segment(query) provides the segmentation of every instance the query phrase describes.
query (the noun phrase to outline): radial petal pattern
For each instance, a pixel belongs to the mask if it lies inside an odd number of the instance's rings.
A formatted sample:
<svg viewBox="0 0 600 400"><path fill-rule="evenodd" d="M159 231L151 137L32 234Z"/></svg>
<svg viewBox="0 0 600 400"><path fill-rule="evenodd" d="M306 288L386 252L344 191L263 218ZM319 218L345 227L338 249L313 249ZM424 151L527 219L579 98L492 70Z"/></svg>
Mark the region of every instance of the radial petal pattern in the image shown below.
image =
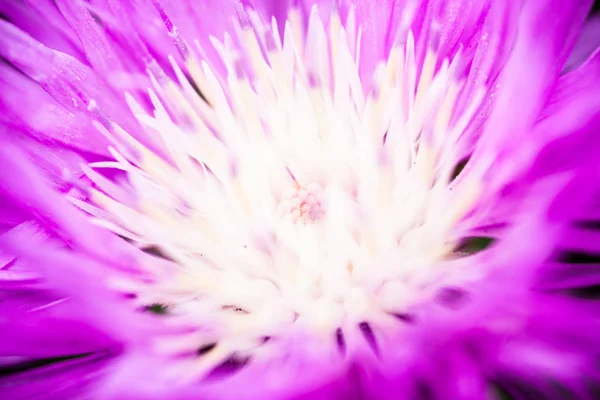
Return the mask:
<svg viewBox="0 0 600 400"><path fill-rule="evenodd" d="M599 194L600 60L593 37L596 21L584 23L592 1L532 0L270 0L39 0L5 0L0 7L0 191L0 393L11 399L415 399L595 398L597 394L600 315L596 298L600 277Z"/></svg>

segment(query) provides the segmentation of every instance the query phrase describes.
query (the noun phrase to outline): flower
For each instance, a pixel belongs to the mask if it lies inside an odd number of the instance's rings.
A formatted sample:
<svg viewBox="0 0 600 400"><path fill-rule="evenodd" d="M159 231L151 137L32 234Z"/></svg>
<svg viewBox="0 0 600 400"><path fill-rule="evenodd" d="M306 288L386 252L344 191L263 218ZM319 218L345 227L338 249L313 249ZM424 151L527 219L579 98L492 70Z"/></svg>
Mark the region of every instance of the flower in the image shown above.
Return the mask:
<svg viewBox="0 0 600 400"><path fill-rule="evenodd" d="M86 399L374 399L595 398L600 322L592 288L599 283L597 130L600 125L600 57L594 39L586 35L575 46L591 2L548 0L434 0L300 1L12 0L0 3L1 130L0 291L0 388L5 398Z"/></svg>

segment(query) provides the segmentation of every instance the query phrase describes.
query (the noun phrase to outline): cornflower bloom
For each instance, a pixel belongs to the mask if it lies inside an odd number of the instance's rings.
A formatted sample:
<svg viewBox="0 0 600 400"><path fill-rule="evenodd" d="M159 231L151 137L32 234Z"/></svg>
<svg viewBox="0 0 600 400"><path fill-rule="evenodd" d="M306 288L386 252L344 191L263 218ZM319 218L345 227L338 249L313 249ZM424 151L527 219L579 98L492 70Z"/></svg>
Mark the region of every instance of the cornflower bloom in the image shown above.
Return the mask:
<svg viewBox="0 0 600 400"><path fill-rule="evenodd" d="M507 399L593 399L599 391L600 315L594 287L600 284L599 182L600 54L596 51L598 24L582 29L591 0L3 0L0 4L0 166L0 397L4 399Z"/></svg>

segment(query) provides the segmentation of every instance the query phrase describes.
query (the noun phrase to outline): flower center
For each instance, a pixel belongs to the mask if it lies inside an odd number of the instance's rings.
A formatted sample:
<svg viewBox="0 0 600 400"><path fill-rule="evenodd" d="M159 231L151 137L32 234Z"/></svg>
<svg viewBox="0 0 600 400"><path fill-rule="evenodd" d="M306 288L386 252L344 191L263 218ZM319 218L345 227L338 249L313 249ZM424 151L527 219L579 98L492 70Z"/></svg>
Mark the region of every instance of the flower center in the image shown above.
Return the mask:
<svg viewBox="0 0 600 400"><path fill-rule="evenodd" d="M208 347L212 349L196 372L201 375L233 354L264 354L256 349L275 345L263 338L287 337L303 331L329 340L333 348L340 344L340 335L357 330L371 345L378 333L398 329L396 315L420 296L419 292L439 274L434 264L446 257L455 244L452 228L472 204L479 182L469 177L450 183L461 150L454 145L477 108L455 109L459 85L455 80L455 63L439 62L432 51L425 56L418 82L412 33L398 42L374 72L373 89L362 86L358 65L360 33L350 22L346 31L335 12L330 16L328 32L314 7L305 33L298 13L292 11L281 39L277 26L261 25L253 31L245 28L232 33L245 45L243 52L233 46L230 36L222 43L212 40L227 70L220 73L188 54L185 68L204 97L198 95L178 65L172 64L180 83L154 79L155 88L148 93L155 111L149 116L131 95L128 103L150 137L165 143L168 161L152 152L117 125L97 127L113 141L114 162L93 163L83 171L94 184L87 202L71 200L93 217L94 222L126 238L141 248L154 247L176 264L176 276L142 283L126 277L113 284L136 295L137 306L160 304L187 324L212 328L167 346L175 352ZM119 185L107 181L96 170L112 167L127 172L128 184ZM354 20L352 8L346 19ZM253 22L261 19L250 12Z"/></svg>
<svg viewBox="0 0 600 400"><path fill-rule="evenodd" d="M304 224L319 221L323 216L325 211L323 201L323 191L320 185L316 183L312 183L306 188L291 188L284 191L277 211L280 216L293 223L300 223Z"/></svg>

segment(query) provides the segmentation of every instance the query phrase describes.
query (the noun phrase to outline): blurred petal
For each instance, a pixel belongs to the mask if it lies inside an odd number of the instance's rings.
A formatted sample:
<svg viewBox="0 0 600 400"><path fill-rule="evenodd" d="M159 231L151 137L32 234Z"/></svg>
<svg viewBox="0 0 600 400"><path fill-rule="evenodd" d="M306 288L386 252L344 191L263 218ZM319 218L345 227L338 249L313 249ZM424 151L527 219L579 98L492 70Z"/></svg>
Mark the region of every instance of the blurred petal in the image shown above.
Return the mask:
<svg viewBox="0 0 600 400"><path fill-rule="evenodd" d="M33 39L24 32L5 21L0 21L0 54L27 75L37 82L61 105L72 113L83 114L95 111L94 103L114 121L132 132L136 132L137 123L128 110L123 98L112 90L94 70L68 55L46 47Z"/></svg>
<svg viewBox="0 0 600 400"><path fill-rule="evenodd" d="M8 1L0 9L7 17L0 24L0 142L0 284L0 390L9 398L174 399L437 399L478 400L506 393L520 399L526 391L547 399L595 397L585 381L598 381L598 305L576 292L598 284L600 201L597 134L600 123L600 58L597 52L568 73L561 75L592 1L510 0L505 2L460 0L284 0L138 0ZM348 206L327 197L327 221L299 229L270 214L284 202L279 185L293 187L306 202L294 212L323 215L320 193L300 189L306 182L348 196ZM462 254L457 240L493 225L493 243L480 252ZM463 205L466 210L448 223L446 200ZM399 283L390 300L379 296L388 282ZM284 183L268 181L278 167ZM464 160L465 173L451 171ZM476 189L461 192L465 181ZM292 35L295 44L279 46ZM383 154L395 145L394 158ZM337 41L348 34L348 47Z"/></svg>
<svg viewBox="0 0 600 400"><path fill-rule="evenodd" d="M540 1L526 1L521 11L518 24L518 35L511 53L501 75L492 112L489 117L482 139L480 151L496 151L516 143L521 136L533 125L550 94L569 54L574 45L577 34L591 6L591 1L575 1L544 0ZM507 121L506 116L512 116Z"/></svg>
<svg viewBox="0 0 600 400"><path fill-rule="evenodd" d="M580 65L600 47L600 14L597 13L590 16L590 18L584 23L578 40L565 66L564 72L569 72Z"/></svg>
<svg viewBox="0 0 600 400"><path fill-rule="evenodd" d="M135 268L136 263L133 256L120 239L116 238L111 234L89 224L82 214L75 209L65 198L49 187L22 151L22 150L5 141L0 149L0 159L4 166L11 169L11 174L2 174L0 178L0 192L4 192L6 196L22 205L27 205L26 209L31 213L39 218L59 235L69 242L78 245L84 250L104 261L126 269ZM106 247L113 250L110 254L105 251Z"/></svg>
<svg viewBox="0 0 600 400"><path fill-rule="evenodd" d="M0 13L5 16L18 27L27 32L38 41L49 47L71 55L81 61L84 61L84 56L81 50L79 41L52 1L48 0L23 1L15 0L7 0L0 3Z"/></svg>
<svg viewBox="0 0 600 400"><path fill-rule="evenodd" d="M49 400L56 400L74 398L84 398L99 378L103 375L103 371L107 366L110 354L100 354L87 355L72 359L67 359L60 361L55 360L51 361L37 360L26 361L16 365L5 367L6 371L0 370L5 376L0 379L0 389L7 398L18 400L26 400L34 398L41 398ZM45 363L50 364L44 367Z"/></svg>
<svg viewBox="0 0 600 400"><path fill-rule="evenodd" d="M58 103L47 93L42 90L38 84L9 67L5 65L0 65L0 105L4 111L3 119L14 127L22 129L43 142L51 142L55 141L71 147L100 154L108 154L107 150L108 142L95 129L87 118L80 113L74 113L70 112Z"/></svg>

